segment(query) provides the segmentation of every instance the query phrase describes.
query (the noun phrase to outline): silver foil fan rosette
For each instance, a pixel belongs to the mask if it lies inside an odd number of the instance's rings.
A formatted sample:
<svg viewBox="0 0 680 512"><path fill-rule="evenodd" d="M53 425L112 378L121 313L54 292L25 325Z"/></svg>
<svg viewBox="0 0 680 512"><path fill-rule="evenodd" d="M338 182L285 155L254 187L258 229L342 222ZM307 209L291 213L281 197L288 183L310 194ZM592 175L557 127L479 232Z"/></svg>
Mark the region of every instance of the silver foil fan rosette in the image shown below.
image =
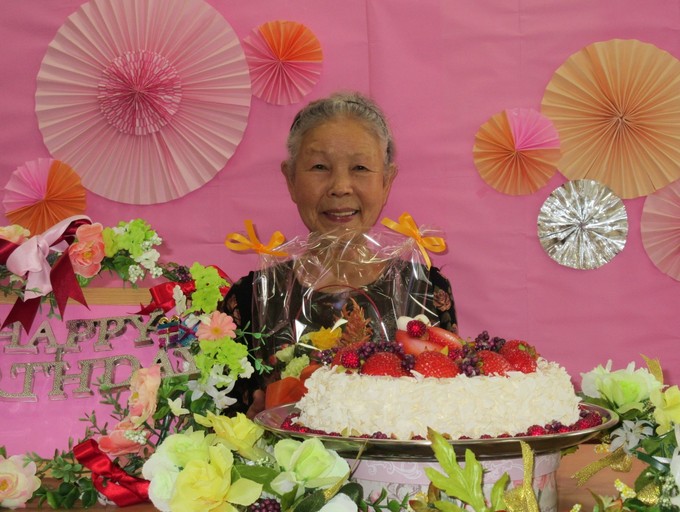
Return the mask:
<svg viewBox="0 0 680 512"><path fill-rule="evenodd" d="M627 213L623 202L607 187L596 181L590 180L574 180L566 183L552 192L541 207L537 223L539 240L543 248L551 258L562 265L577 269L595 269L609 262L624 248L628 231Z"/></svg>

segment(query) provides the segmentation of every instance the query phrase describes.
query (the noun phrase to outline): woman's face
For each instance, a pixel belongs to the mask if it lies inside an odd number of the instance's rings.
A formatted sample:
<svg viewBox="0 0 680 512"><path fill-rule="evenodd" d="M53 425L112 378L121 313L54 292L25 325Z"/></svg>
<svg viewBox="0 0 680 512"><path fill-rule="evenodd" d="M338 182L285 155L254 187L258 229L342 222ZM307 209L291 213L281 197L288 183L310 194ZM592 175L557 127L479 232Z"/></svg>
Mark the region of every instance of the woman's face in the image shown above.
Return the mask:
<svg viewBox="0 0 680 512"><path fill-rule="evenodd" d="M388 196L394 174L394 168L387 169L385 165L385 148L378 137L361 122L351 118L337 118L323 123L307 132L303 137L293 169L289 169L285 161L282 167L292 200L296 203L301 218L309 230L324 233L339 228L367 231L376 223Z"/></svg>

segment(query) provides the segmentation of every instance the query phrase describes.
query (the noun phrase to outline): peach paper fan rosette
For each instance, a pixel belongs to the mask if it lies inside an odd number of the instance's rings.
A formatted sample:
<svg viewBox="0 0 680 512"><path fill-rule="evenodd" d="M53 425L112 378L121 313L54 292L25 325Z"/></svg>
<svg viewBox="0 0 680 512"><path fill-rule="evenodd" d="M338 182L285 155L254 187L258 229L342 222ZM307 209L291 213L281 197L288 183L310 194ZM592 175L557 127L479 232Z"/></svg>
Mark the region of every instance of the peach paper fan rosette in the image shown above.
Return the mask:
<svg viewBox="0 0 680 512"><path fill-rule="evenodd" d="M659 270L676 280L680 281L680 181L677 181L648 196L645 200L641 220L641 231L643 245L649 257Z"/></svg>
<svg viewBox="0 0 680 512"><path fill-rule="evenodd" d="M77 173L68 165L55 159L42 158L23 163L13 172L6 186L3 201L6 217L14 224L21 225L30 231L32 235L40 234L59 222L69 217L84 213L86 208L86 192Z"/></svg>
<svg viewBox="0 0 680 512"><path fill-rule="evenodd" d="M251 74L253 95L271 104L284 105L296 103L309 93L320 77L323 56L320 43L312 31L303 24L290 21L271 21L258 26L243 42Z"/></svg>
<svg viewBox="0 0 680 512"><path fill-rule="evenodd" d="M491 117L477 132L473 152L475 166L483 180L498 191L512 195L522 195L531 194L545 185L557 171L556 165L560 158L560 143L556 129L550 120L533 109L517 108L503 110Z"/></svg>
<svg viewBox="0 0 680 512"><path fill-rule="evenodd" d="M621 198L626 199L647 195L680 178L680 60L653 45L635 40L614 39L589 45L571 56L558 68L546 88L542 102L542 112L552 120L559 133L563 155L559 163L560 172L572 180L585 178L598 181L608 186Z"/></svg>
<svg viewBox="0 0 680 512"><path fill-rule="evenodd" d="M203 0L92 0L84 4L65 21L48 47L37 77L36 113L45 144L52 155L77 169L86 188L109 199L132 204L152 204L166 202L185 195L207 183L224 167L243 137L251 102L250 80L247 63L237 35L223 17Z"/></svg>

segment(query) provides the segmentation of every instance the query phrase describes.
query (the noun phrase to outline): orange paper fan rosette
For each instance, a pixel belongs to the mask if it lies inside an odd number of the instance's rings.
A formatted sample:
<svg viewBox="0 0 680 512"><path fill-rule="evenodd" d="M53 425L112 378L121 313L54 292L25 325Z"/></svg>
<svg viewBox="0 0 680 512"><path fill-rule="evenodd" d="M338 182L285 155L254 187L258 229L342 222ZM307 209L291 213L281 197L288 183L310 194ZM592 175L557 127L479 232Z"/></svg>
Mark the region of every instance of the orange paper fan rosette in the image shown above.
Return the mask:
<svg viewBox="0 0 680 512"><path fill-rule="evenodd" d="M560 144L557 132L551 121L533 109L507 109L495 115L480 127L476 135L473 151L474 163L483 180L498 191L512 195L522 195L531 194L545 185L555 173L560 156Z"/></svg>
<svg viewBox="0 0 680 512"><path fill-rule="evenodd" d="M319 80L323 56L320 43L311 30L300 23L288 21L272 21L259 26L243 42L251 75L253 95L271 104L284 105L299 102Z"/></svg>
<svg viewBox="0 0 680 512"><path fill-rule="evenodd" d="M88 0L68 17L48 46L37 76L36 114L44 142L53 157L67 162L77 169L85 188L111 200L132 204L157 204L181 197L201 187L222 170L240 143L246 127L252 97L247 62L238 37L222 15L203 0Z"/></svg>
<svg viewBox="0 0 680 512"><path fill-rule="evenodd" d="M6 186L3 202L6 216L12 223L23 226L34 235L39 234L68 217L84 213L86 208L86 192L77 173L68 165L58 160L48 159L39 159L25 163L13 172Z"/></svg>
<svg viewBox="0 0 680 512"><path fill-rule="evenodd" d="M641 221L641 231L643 245L649 257L659 270L676 280L680 281L680 181L677 181L648 196L645 200Z"/></svg>
<svg viewBox="0 0 680 512"><path fill-rule="evenodd" d="M614 40L591 44L571 56L557 70L546 88L542 103L542 112L552 120L559 132L563 156L559 164L560 171L571 180L587 178L604 183L623 199L647 195L680 178L680 60L653 45L635 40Z"/></svg>

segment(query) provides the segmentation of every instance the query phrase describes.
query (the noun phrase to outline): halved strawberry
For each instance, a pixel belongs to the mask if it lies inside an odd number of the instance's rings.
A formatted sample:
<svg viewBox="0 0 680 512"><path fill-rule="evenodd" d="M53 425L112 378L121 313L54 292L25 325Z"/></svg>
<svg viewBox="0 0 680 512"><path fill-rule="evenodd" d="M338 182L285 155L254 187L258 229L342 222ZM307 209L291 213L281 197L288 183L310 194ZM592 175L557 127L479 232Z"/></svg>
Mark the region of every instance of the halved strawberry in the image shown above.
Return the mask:
<svg viewBox="0 0 680 512"><path fill-rule="evenodd" d="M397 330L395 334L396 341L402 344L404 351L408 354L417 355L424 351L437 351L441 352L446 346L449 351L456 349L461 349L463 345L463 340L458 335L440 327L426 326L426 332L422 337L418 338L410 336L408 332L404 330Z"/></svg>
<svg viewBox="0 0 680 512"><path fill-rule="evenodd" d="M417 355L426 350L433 351L440 351L443 347L437 343L428 341L427 339L416 338L412 337L404 330L397 330L395 334L395 340L402 345L406 354Z"/></svg>
<svg viewBox="0 0 680 512"><path fill-rule="evenodd" d="M480 373L483 375L506 375L506 372L513 371L512 365L499 353L487 350L482 350L477 353L480 361Z"/></svg>
<svg viewBox="0 0 680 512"><path fill-rule="evenodd" d="M444 378L451 378L457 376L460 372L458 366L448 357L444 353L437 351L425 351L416 356L415 363L413 370L427 377Z"/></svg>
<svg viewBox="0 0 680 512"><path fill-rule="evenodd" d="M407 375L406 371L403 368L401 359L395 353L389 352L376 352L367 359L361 368L360 373L367 375L400 377Z"/></svg>
<svg viewBox="0 0 680 512"><path fill-rule="evenodd" d="M456 334L443 328L436 326L429 326L427 329L427 337L429 341L434 342L440 345L458 349L462 348L464 340Z"/></svg>

